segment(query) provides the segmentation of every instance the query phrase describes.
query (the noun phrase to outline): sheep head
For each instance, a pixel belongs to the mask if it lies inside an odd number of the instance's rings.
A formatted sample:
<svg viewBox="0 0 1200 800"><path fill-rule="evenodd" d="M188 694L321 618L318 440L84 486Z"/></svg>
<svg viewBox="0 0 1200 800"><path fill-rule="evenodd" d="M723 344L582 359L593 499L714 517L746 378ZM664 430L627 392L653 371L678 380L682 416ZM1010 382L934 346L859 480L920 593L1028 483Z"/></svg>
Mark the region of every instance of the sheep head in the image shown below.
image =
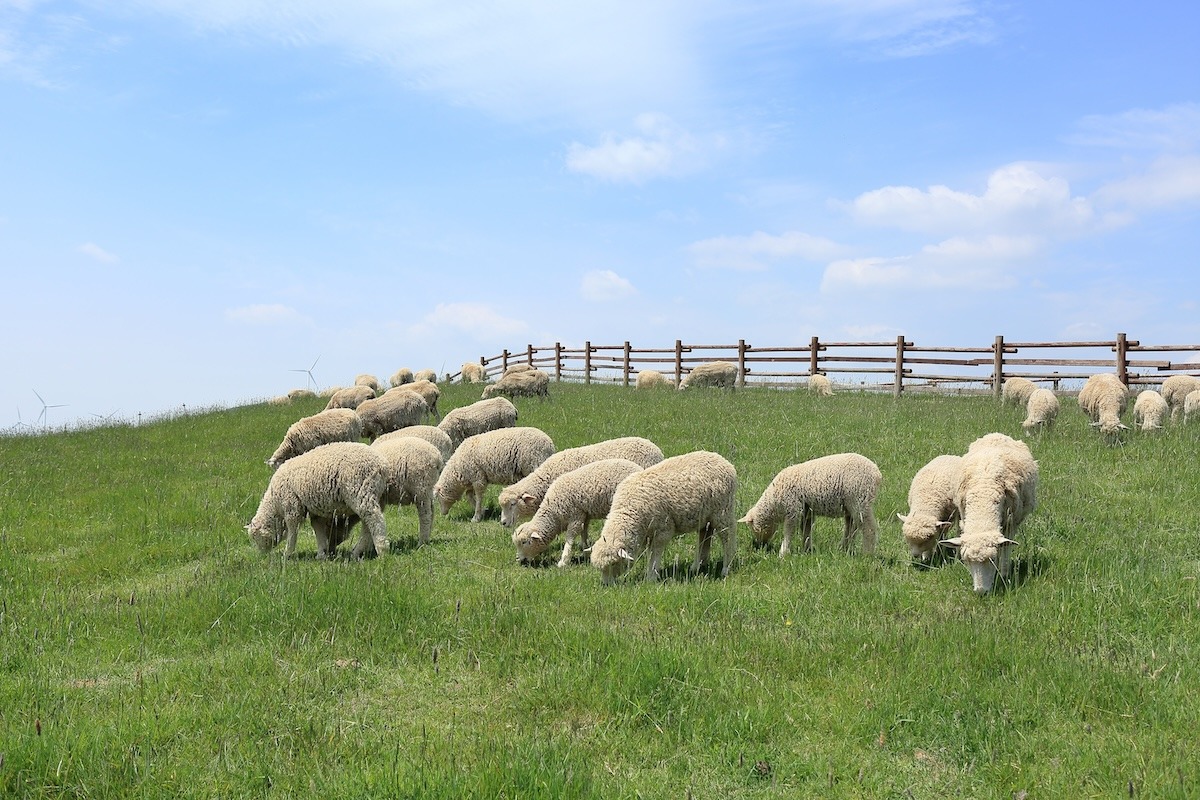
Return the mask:
<svg viewBox="0 0 1200 800"><path fill-rule="evenodd" d="M958 549L960 558L972 574L973 582L973 589L976 594L991 593L997 574L1006 579L1011 572L1011 548L1018 543L997 533L993 536L972 537L965 539L961 536L941 541L942 545Z"/></svg>

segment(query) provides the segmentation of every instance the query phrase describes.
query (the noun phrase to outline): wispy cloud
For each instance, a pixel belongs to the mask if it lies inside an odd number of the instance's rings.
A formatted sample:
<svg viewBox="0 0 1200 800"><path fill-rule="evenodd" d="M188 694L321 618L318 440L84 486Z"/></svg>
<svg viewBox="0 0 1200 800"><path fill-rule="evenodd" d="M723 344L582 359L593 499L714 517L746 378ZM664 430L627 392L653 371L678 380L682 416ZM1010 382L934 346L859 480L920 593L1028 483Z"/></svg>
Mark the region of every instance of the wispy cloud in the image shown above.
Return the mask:
<svg viewBox="0 0 1200 800"><path fill-rule="evenodd" d="M460 303L438 303L432 311L408 329L411 335L424 337L444 331L464 333L481 342L488 342L528 331L528 325L523 321L502 315L490 306L479 303L464 302Z"/></svg>
<svg viewBox="0 0 1200 800"><path fill-rule="evenodd" d="M599 145L589 146L576 142L569 146L566 158L567 169L613 183L641 183L649 179L684 175L702 168L711 156L723 147L724 139L718 135L701 139L680 128L664 114L646 113L638 116L634 121L635 135L623 137L610 133L603 136Z"/></svg>
<svg viewBox="0 0 1200 800"><path fill-rule="evenodd" d="M1040 249L1041 243L1033 237L1009 237L992 235L978 239L954 238L924 247L916 254L893 257L869 257L839 260L827 265L821 287L825 291L849 288L896 289L914 290L951 288L973 291L988 291L1009 288L1016 284L1016 274Z"/></svg>
<svg viewBox="0 0 1200 800"><path fill-rule="evenodd" d="M630 281L610 270L597 270L588 272L582 278L580 292L585 299L597 302L604 302L622 299L637 294L636 290Z"/></svg>
<svg viewBox="0 0 1200 800"><path fill-rule="evenodd" d="M1194 150L1200 143L1200 102L1173 104L1162 109L1133 109L1116 115L1094 115L1085 117L1079 121L1076 132L1066 137L1068 144L1124 149L1148 149L1169 152Z"/></svg>
<svg viewBox="0 0 1200 800"><path fill-rule="evenodd" d="M78 246L77 251L97 261L108 264L113 264L121 261L117 256L109 252L95 243L89 242Z"/></svg>
<svg viewBox="0 0 1200 800"><path fill-rule="evenodd" d="M282 304L256 304L225 310L225 318L232 322L251 325L269 326L302 323L311 321L295 309Z"/></svg>
<svg viewBox="0 0 1200 800"><path fill-rule="evenodd" d="M748 236L722 236L701 240L687 247L699 267L756 271L765 270L773 263L798 260L803 261L824 262L844 252L846 248L828 239L796 231L791 231L778 235L756 232Z"/></svg>

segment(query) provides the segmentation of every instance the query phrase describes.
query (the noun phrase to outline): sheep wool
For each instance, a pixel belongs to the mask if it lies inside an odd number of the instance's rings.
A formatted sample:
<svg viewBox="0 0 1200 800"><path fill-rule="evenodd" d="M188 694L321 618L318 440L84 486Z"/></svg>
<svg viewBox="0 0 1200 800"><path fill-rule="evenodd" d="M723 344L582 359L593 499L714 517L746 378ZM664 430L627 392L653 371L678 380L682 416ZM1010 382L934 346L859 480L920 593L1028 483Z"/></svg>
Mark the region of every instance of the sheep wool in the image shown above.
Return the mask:
<svg viewBox="0 0 1200 800"><path fill-rule="evenodd" d="M1020 377L1011 377L1004 381L1001 388L1002 403L1020 406L1026 405L1029 397L1037 388L1035 384L1028 379Z"/></svg>
<svg viewBox="0 0 1200 800"><path fill-rule="evenodd" d="M547 373L536 369L515 370L510 367L497 383L489 385L484 389L482 397L486 399L499 395L510 397L532 396L549 397L548 387L549 383L549 377Z"/></svg>
<svg viewBox="0 0 1200 800"><path fill-rule="evenodd" d="M1200 389L1191 391L1185 396L1184 405L1184 423L1188 422L1197 412L1200 412Z"/></svg>
<svg viewBox="0 0 1200 800"><path fill-rule="evenodd" d="M437 374L435 370L428 368L419 370L414 373L414 382L425 380L435 384L437 379Z"/></svg>
<svg viewBox="0 0 1200 800"><path fill-rule="evenodd" d="M460 372L461 377L460 379L461 383L471 383L476 384L485 382L485 375L483 367L478 362L466 362L462 364Z"/></svg>
<svg viewBox="0 0 1200 800"><path fill-rule="evenodd" d="M713 536L720 537L724 548L723 578L728 575L736 558L735 503L737 477L735 467L717 453L696 451L670 458L625 478L617 486L599 539L591 551L591 563L600 570L603 584L612 584L626 571L643 548L649 548L646 581L657 581L665 547L675 537L691 531L699 532L699 542L692 568L696 573L708 561Z"/></svg>
<svg viewBox="0 0 1200 800"><path fill-rule="evenodd" d="M357 375L354 381L354 385L359 386L366 386L370 387L376 396L382 393L382 387L377 377L366 373Z"/></svg>
<svg viewBox="0 0 1200 800"><path fill-rule="evenodd" d="M1160 393L1154 390L1144 390L1138 394L1134 404L1133 417L1135 427L1143 431L1158 430L1162 428L1169 412L1169 407L1167 402Z"/></svg>
<svg viewBox="0 0 1200 800"><path fill-rule="evenodd" d="M309 389L296 388L289 391L287 397L291 400L313 399L317 397L316 393Z"/></svg>
<svg viewBox="0 0 1200 800"><path fill-rule="evenodd" d="M318 559L330 555L329 530L333 518L354 516L363 520L363 531L352 552L355 557L363 557L372 546L377 554L388 552L388 543L381 501L387 488L388 466L383 456L360 442L336 442L319 446L285 462L274 473L252 520L246 527L249 536L262 552L268 552L286 537L285 558L295 553L298 530L305 518L309 518L316 536Z"/></svg>
<svg viewBox="0 0 1200 800"><path fill-rule="evenodd" d="M421 439L435 446L441 455L444 462L448 460L454 449L453 444L447 434L438 427L429 425L412 425L384 434L376 439L374 443L378 443L395 438L413 437Z"/></svg>
<svg viewBox="0 0 1200 800"><path fill-rule="evenodd" d="M388 465L387 486L382 499L382 505L415 505L418 516L418 542L426 545L430 540L433 518L433 490L444 464L441 454L434 445L415 437L400 437L386 440L379 439L370 446L384 456Z"/></svg>
<svg viewBox="0 0 1200 800"><path fill-rule="evenodd" d="M857 453L842 453L815 458L783 469L774 478L756 503L740 521L748 524L752 531L755 543L762 547L769 545L781 521L785 524L779 554L781 558L791 553L791 541L798 522L803 536L803 547L806 552L812 552L811 530L815 516L843 517L845 525L842 548L848 551L856 533L861 532L863 554L874 553L878 529L874 514L874 503L882 482L882 474L873 461Z"/></svg>
<svg viewBox="0 0 1200 800"><path fill-rule="evenodd" d="M612 458L626 458L645 468L661 462L664 458L661 449L651 441L641 437L631 436L608 440L594 444L562 450L549 457L529 475L500 491L501 524L512 528L520 519L527 519L533 516L552 482L561 475L594 461Z"/></svg>
<svg viewBox="0 0 1200 800"><path fill-rule="evenodd" d="M1027 435L1035 430L1048 428L1055 422L1060 406L1059 400L1052 390L1041 388L1037 388L1029 395L1026 406L1026 417L1022 424L1023 429Z"/></svg>
<svg viewBox="0 0 1200 800"><path fill-rule="evenodd" d="M410 368L404 367L397 370L391 377L389 382L391 388L395 388L399 386L413 382L414 378L414 373Z"/></svg>
<svg viewBox="0 0 1200 800"><path fill-rule="evenodd" d="M289 459L309 451L321 445L336 442L356 442L362 438L362 425L358 414L352 409L337 408L319 412L314 415L302 418L289 426L281 443L266 463L275 469Z"/></svg>
<svg viewBox="0 0 1200 800"><path fill-rule="evenodd" d="M954 502L955 494L961 478L961 457L956 455L941 455L934 458L920 469L913 478L908 494L909 513L905 515L896 514L902 524L902 533L913 557L923 562L930 561L939 541L948 533L958 520L958 511Z"/></svg>
<svg viewBox="0 0 1200 800"><path fill-rule="evenodd" d="M438 427L448 435L455 449L466 439L474 435L501 428L515 426L518 419L518 411L509 399L501 397L477 401L465 407L453 409L438 423Z"/></svg>
<svg viewBox="0 0 1200 800"><path fill-rule="evenodd" d="M963 457L960 481L955 494L955 504L959 511L961 534L957 538L943 540L942 545L957 548L960 558L972 574L974 592L982 595L992 590L997 574L1006 579L1011 571L1011 547L1017 544L1012 538L1018 525L1036 506L1038 466L1026 444L1000 433L991 433L975 441Z"/></svg>
<svg viewBox="0 0 1200 800"><path fill-rule="evenodd" d="M509 427L486 432L468 438L457 448L443 469L433 491L443 514L448 514L451 507L469 488L472 492L474 501L473 523L482 520L484 492L489 484L507 486L527 476L555 452L553 441L544 431L531 427Z"/></svg>
<svg viewBox="0 0 1200 800"><path fill-rule="evenodd" d="M639 371L636 377L635 386L636 389L649 389L664 386L666 383L666 378L661 372L654 370L647 369Z"/></svg>
<svg viewBox="0 0 1200 800"><path fill-rule="evenodd" d="M833 386L832 382L827 376L820 374L812 374L807 383L807 388L813 393L821 397L833 396Z"/></svg>
<svg viewBox="0 0 1200 800"><path fill-rule="evenodd" d="M331 396L327 404L326 409L342 408L355 409L364 402L375 397L375 391L369 386L358 385L337 390Z"/></svg>
<svg viewBox="0 0 1200 800"><path fill-rule="evenodd" d="M715 361L701 364L692 369L680 382L679 390L696 387L712 387L734 389L737 381L738 370L736 365L727 361Z"/></svg>
<svg viewBox="0 0 1200 800"><path fill-rule="evenodd" d="M641 465L624 458L608 458L592 462L559 476L550 485L541 504L531 520L517 527L512 539L516 548L518 562L529 563L544 554L556 537L566 531L564 546L557 566L564 567L570 565L574 546L581 540L584 548L588 547L588 528L591 520L607 518L616 488L627 476L643 470Z"/></svg>
<svg viewBox="0 0 1200 800"><path fill-rule="evenodd" d="M1170 411L1171 422L1179 422L1184 411L1184 407L1187 395L1191 392L1200 389L1200 376L1181 374L1171 376L1165 379L1161 388L1161 395L1167 401Z"/></svg>
<svg viewBox="0 0 1200 800"><path fill-rule="evenodd" d="M1111 435L1127 428L1120 420L1120 415L1126 410L1128 399L1128 389L1114 373L1101 373L1092 376L1087 380L1078 397L1078 404L1089 418L1093 426L1098 427L1103 434Z"/></svg>
<svg viewBox="0 0 1200 800"><path fill-rule="evenodd" d="M423 417L428 411L428 406L418 393L398 389L390 390L379 397L362 401L356 410L362 421L363 435L372 441L382 434L420 423Z"/></svg>
<svg viewBox="0 0 1200 800"><path fill-rule="evenodd" d="M395 391L407 391L415 393L423 399L428 407L429 411L435 418L440 420L437 404L441 393L436 384L430 380L422 378L387 390L390 392Z"/></svg>

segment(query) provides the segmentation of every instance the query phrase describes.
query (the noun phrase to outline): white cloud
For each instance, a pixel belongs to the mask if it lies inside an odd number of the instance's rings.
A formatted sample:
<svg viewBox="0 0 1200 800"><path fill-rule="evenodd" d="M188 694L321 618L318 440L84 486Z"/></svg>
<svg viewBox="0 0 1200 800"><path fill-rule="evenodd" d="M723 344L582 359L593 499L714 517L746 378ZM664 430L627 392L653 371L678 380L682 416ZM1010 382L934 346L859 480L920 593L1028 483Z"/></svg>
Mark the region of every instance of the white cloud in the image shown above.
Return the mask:
<svg viewBox="0 0 1200 800"><path fill-rule="evenodd" d="M633 123L638 135L622 138L610 133L603 136L601 143L595 146L588 146L575 142L568 147L566 163L568 170L615 183L640 183L654 178L679 176L693 172L705 166L710 155L724 146L721 136L702 140L681 129L664 114L646 113L638 116Z"/></svg>
<svg viewBox="0 0 1200 800"><path fill-rule="evenodd" d="M109 264L117 263L120 259L115 255L107 251L98 245L90 242L80 245L77 249L77 251L95 260Z"/></svg>
<svg viewBox="0 0 1200 800"><path fill-rule="evenodd" d="M256 304L235 308L227 309L225 313L226 319L236 323L255 325L277 325L309 322L308 318L293 308L280 304Z"/></svg>
<svg viewBox="0 0 1200 800"><path fill-rule="evenodd" d="M748 236L727 236L705 239L689 245L688 249L699 267L723 268L752 271L766 270L773 261L796 260L821 262L836 257L845 249L831 240L796 231L791 231L778 235L758 231Z"/></svg>
<svg viewBox="0 0 1200 800"><path fill-rule="evenodd" d="M1134 210L1150 210L1200 202L1200 156L1166 156L1157 160L1142 174L1109 183L1097 191L1094 195L1097 205Z"/></svg>
<svg viewBox="0 0 1200 800"><path fill-rule="evenodd" d="M886 258L878 257L839 260L829 264L825 271L821 288L825 291L848 287L876 289L959 289L969 291L989 291L1010 288L1016 284L1015 273L1040 251L1041 243L1032 237L1007 237L994 235L978 239L954 238L923 247L917 254Z"/></svg>
<svg viewBox="0 0 1200 800"><path fill-rule="evenodd" d="M438 303L433 310L409 329L410 334L421 337L442 331L448 331L465 333L482 342L490 342L495 339L523 333L529 329L525 322L504 316L485 304L465 302L467 303Z"/></svg>
<svg viewBox="0 0 1200 800"><path fill-rule="evenodd" d="M588 272L583 276L580 289L582 296L588 300L600 302L622 299L636 294L636 290L629 281L610 270L597 270Z"/></svg>
<svg viewBox="0 0 1200 800"><path fill-rule="evenodd" d="M1191 102L1172 105L1162 109L1135 109L1114 115L1095 115L1084 117L1077 125L1078 131L1065 139L1071 144L1126 149L1151 149L1161 151L1185 151L1195 148L1200 142L1200 103Z"/></svg>

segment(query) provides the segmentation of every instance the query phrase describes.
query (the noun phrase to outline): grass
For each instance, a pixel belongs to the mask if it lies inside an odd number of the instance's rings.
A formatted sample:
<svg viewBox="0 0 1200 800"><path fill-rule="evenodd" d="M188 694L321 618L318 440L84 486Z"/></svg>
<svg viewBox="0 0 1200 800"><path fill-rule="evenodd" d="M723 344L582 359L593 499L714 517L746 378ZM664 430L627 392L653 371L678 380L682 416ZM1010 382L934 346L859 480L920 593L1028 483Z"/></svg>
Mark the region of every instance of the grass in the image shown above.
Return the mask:
<svg viewBox="0 0 1200 800"><path fill-rule="evenodd" d="M1200 681L1197 430L1176 426L1154 436L1129 432L1119 446L1104 442L1068 401L1054 430L1029 441L1041 468L1038 509L1022 525L1013 583L991 597L974 596L966 570L952 562L927 570L910 565L896 519L915 470L940 452L960 453L985 431L1019 432L1020 412L983 397L843 393L826 400L791 391L640 392L613 386L552 385L552 401L519 400L521 423L546 429L561 449L620 435L647 435L671 455L697 449L718 451L738 466L738 512L749 507L781 467L832 452L858 451L878 462L885 481L876 509L881 531L877 556L840 553L841 521L817 519L813 554L780 559L740 530L739 565L727 580L685 574L697 541L684 536L667 552L668 579L643 585L639 568L608 589L586 561L567 569L520 567L496 513L473 525L466 500L435 522L432 544L418 549L413 508L387 511L393 553L369 562L317 562L311 532L301 534L299 558L261 557L243 532L270 475L264 463L291 421L319 409L321 401L244 407L150 423L0 440L0 796L25 797L697 797L1187 797L1199 794ZM440 403L444 410L473 401L478 390L447 385Z"/></svg>

